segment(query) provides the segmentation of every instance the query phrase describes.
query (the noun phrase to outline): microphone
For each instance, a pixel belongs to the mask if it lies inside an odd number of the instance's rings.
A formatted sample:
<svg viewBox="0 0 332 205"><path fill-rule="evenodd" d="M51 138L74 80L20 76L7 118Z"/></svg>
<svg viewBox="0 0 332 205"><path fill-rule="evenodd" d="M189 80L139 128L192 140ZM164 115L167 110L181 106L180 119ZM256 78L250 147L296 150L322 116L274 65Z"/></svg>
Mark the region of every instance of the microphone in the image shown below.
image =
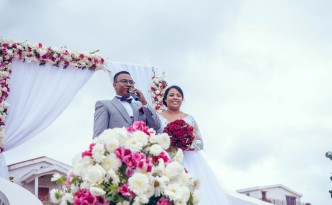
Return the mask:
<svg viewBox="0 0 332 205"><path fill-rule="evenodd" d="M136 102L137 100L138 102L138 97L136 93L132 92L132 91L129 87L128 89L128 93L130 93L130 94Z"/></svg>

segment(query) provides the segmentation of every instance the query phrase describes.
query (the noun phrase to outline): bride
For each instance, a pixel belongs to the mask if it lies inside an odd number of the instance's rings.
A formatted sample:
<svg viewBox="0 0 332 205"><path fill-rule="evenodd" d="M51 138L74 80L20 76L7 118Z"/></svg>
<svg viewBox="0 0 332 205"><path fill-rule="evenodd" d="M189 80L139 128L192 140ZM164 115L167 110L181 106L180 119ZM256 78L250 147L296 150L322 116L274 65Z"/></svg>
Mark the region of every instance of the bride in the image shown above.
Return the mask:
<svg viewBox="0 0 332 205"><path fill-rule="evenodd" d="M199 205L230 205L225 191L218 183L217 179L210 168L200 152L203 148L203 140L201 136L200 132L194 117L181 111L180 110L181 105L184 98L183 92L181 88L174 85L167 88L163 97L163 104L168 108L159 115L161 122L161 129L157 130L160 134L168 123L172 122L178 119L182 119L183 120L194 128L194 132L195 140L192 145L195 151L184 151L183 165L192 175L200 179L201 183L199 190Z"/></svg>

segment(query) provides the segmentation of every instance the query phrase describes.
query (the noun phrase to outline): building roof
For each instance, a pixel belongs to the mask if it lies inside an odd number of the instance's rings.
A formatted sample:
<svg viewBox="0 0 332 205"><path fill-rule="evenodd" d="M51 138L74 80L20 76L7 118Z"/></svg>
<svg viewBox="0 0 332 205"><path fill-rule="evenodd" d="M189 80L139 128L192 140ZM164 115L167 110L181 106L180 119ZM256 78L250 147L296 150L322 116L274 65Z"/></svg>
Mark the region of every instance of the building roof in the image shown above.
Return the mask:
<svg viewBox="0 0 332 205"><path fill-rule="evenodd" d="M237 190L237 192L242 193L244 193L254 191L260 191L269 189L280 188L292 193L297 196L300 197L304 196L303 195L289 188L284 185L280 184L274 184L276 185L259 186L251 187Z"/></svg>
<svg viewBox="0 0 332 205"><path fill-rule="evenodd" d="M43 162L47 163L51 165L57 165L58 167L62 167L68 170L72 169L72 167L66 164L48 157L44 156L40 156L42 157L33 158L33 159L26 160L19 162L8 165L8 169L9 171L12 170L24 167L34 165L32 164L37 164Z"/></svg>

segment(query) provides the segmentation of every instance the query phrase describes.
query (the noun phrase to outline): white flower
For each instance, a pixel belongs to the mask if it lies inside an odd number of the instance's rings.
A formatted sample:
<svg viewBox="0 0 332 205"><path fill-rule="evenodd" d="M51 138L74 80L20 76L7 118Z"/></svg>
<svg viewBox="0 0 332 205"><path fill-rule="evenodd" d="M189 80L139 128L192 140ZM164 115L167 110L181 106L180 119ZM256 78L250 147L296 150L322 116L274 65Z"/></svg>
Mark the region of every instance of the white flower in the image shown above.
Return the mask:
<svg viewBox="0 0 332 205"><path fill-rule="evenodd" d="M179 162L175 161L172 162L168 164L167 165L165 169L165 175L169 178L171 182L174 181L178 181L182 176L184 173L184 169Z"/></svg>
<svg viewBox="0 0 332 205"><path fill-rule="evenodd" d="M160 94L160 91L158 90L155 91L156 94Z"/></svg>
<svg viewBox="0 0 332 205"><path fill-rule="evenodd" d="M103 168L107 171L111 169L114 169L112 170L117 171L121 166L121 160L117 157L116 156L114 153L109 154L111 155L106 156L105 160L101 164Z"/></svg>
<svg viewBox="0 0 332 205"><path fill-rule="evenodd" d="M172 184L168 185L165 191L165 195L167 195L171 200L176 201L180 200L183 196L183 192L182 190L183 186L182 188L179 184Z"/></svg>
<svg viewBox="0 0 332 205"><path fill-rule="evenodd" d="M149 151L152 155L157 156L162 152L164 151L162 147L160 145L156 144L152 145L149 149Z"/></svg>
<svg viewBox="0 0 332 205"><path fill-rule="evenodd" d="M142 143L143 146L147 145L148 141L148 135L141 131L134 131L136 132L132 133L135 138Z"/></svg>
<svg viewBox="0 0 332 205"><path fill-rule="evenodd" d="M51 202L55 204L59 204L61 201L61 197L62 199L63 194L62 190L54 189L52 189L50 193L50 198Z"/></svg>
<svg viewBox="0 0 332 205"><path fill-rule="evenodd" d="M183 204L186 204L190 197L190 191L188 187L184 186L182 186L183 195L181 200L185 203Z"/></svg>
<svg viewBox="0 0 332 205"><path fill-rule="evenodd" d="M162 134L157 135L157 143L162 146L163 150L164 148L165 150L169 148L170 144L170 137L169 135L165 133L160 133Z"/></svg>
<svg viewBox="0 0 332 205"><path fill-rule="evenodd" d="M151 135L149 138L149 142L153 144L156 143L157 143L157 136L155 135Z"/></svg>
<svg viewBox="0 0 332 205"><path fill-rule="evenodd" d="M133 176L128 179L128 181L129 189L133 191L136 195L138 195L142 194L147 191L150 185L149 186L149 181L148 177L144 174L139 173L135 173Z"/></svg>
<svg viewBox="0 0 332 205"><path fill-rule="evenodd" d="M124 147L132 151L133 152L137 152L141 151L141 150L143 146L143 144L136 138L132 137L132 138L126 141L124 146L126 146Z"/></svg>
<svg viewBox="0 0 332 205"><path fill-rule="evenodd" d="M145 195L140 195L136 197L135 198L135 202L138 204L147 204L149 202L149 198Z"/></svg>
<svg viewBox="0 0 332 205"><path fill-rule="evenodd" d="M183 153L182 149L177 149L176 155L174 156L173 160L177 161L181 163L183 159L184 155L183 157Z"/></svg>
<svg viewBox="0 0 332 205"><path fill-rule="evenodd" d="M86 189L89 190L91 185L91 183L87 181L83 181L80 185L81 190L82 189Z"/></svg>
<svg viewBox="0 0 332 205"><path fill-rule="evenodd" d="M199 203L199 199L197 191L196 190L193 194L193 204L195 205Z"/></svg>
<svg viewBox="0 0 332 205"><path fill-rule="evenodd" d="M102 182L105 176L106 172L103 168L103 167L98 164L94 164L96 165L90 165L87 169L87 171L84 177L84 180L86 180L92 184L93 185Z"/></svg>
<svg viewBox="0 0 332 205"><path fill-rule="evenodd" d="M55 173L51 179L51 181L57 181L58 179L62 177L62 175L58 173Z"/></svg>
<svg viewBox="0 0 332 205"><path fill-rule="evenodd" d="M89 190L92 195L95 196L101 196L105 194L106 192L102 189L98 187L91 186Z"/></svg>
<svg viewBox="0 0 332 205"><path fill-rule="evenodd" d="M87 168L88 167L92 165L93 164L93 160L89 157L85 156L85 157L79 159L74 165L73 171L74 175L80 176L83 177L86 172Z"/></svg>
<svg viewBox="0 0 332 205"><path fill-rule="evenodd" d="M151 177L151 180L154 187L154 195L156 196L160 196L164 191L166 187L166 185L169 181L169 179L165 176L157 176L155 177Z"/></svg>
<svg viewBox="0 0 332 205"><path fill-rule="evenodd" d="M73 203L73 195L69 193L65 193L62 198L60 205L67 205L69 203Z"/></svg>
<svg viewBox="0 0 332 205"><path fill-rule="evenodd" d="M92 156L94 160L98 163L99 163L103 162L106 157L104 154L105 150L104 145L99 143L96 143L93 148L92 151Z"/></svg>
<svg viewBox="0 0 332 205"><path fill-rule="evenodd" d="M115 128L113 129L108 129L103 132L98 136L97 141L99 143L105 144L108 151L112 151L119 147L119 139L124 138L128 139L127 135L127 132L122 128Z"/></svg>
<svg viewBox="0 0 332 205"><path fill-rule="evenodd" d="M109 138L104 142L106 143L104 143L108 152L114 152L119 146L119 140L116 138Z"/></svg>
<svg viewBox="0 0 332 205"><path fill-rule="evenodd" d="M72 184L71 183L70 188L72 192L73 193L77 192L79 189L79 187L74 184Z"/></svg>
<svg viewBox="0 0 332 205"><path fill-rule="evenodd" d="M128 201L122 201L124 202L119 202L115 205L130 205L130 202Z"/></svg>
<svg viewBox="0 0 332 205"><path fill-rule="evenodd" d="M115 185L119 184L120 180L119 176L114 172L115 171L111 169L111 170L108 171L106 175L106 180L109 181L107 180L112 179L112 184L117 184Z"/></svg>

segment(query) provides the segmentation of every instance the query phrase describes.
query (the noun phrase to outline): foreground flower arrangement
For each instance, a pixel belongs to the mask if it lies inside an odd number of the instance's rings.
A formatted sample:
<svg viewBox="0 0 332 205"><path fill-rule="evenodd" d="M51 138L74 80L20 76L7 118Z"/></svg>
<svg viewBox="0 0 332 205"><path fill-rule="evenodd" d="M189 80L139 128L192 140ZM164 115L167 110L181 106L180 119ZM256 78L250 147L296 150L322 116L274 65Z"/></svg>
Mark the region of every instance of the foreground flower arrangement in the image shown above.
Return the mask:
<svg viewBox="0 0 332 205"><path fill-rule="evenodd" d="M56 67L61 67L65 69L69 66L75 67L79 69L87 69L95 71L98 70L103 70L105 67L105 63L104 58L96 54L96 52L89 53L79 52L73 52L66 48L56 49L58 48L45 47L40 43L36 45L33 45L27 42L18 42L10 40L7 40L0 38L0 82L1 86L0 95L0 153L4 151L3 146L4 142L5 126L5 120L7 116L7 110L9 105L7 99L9 92L9 83L11 70L9 65L15 60L21 60L28 63L33 62L37 62L41 66L47 63L51 64Z"/></svg>
<svg viewBox="0 0 332 205"><path fill-rule="evenodd" d="M162 101L163 95L167 86L167 82L165 80L165 73L162 73L162 75L158 77L156 75L154 70L153 69L154 76L153 74L152 80L151 89L152 105L155 110L159 113L163 111L165 108Z"/></svg>
<svg viewBox="0 0 332 205"><path fill-rule="evenodd" d="M181 164L183 156L182 150L178 149L175 155L172 159L165 150L169 148L170 144L170 137L164 133L157 136L153 129L149 129L144 122L135 122L132 127L127 128L118 128L106 130L90 144L89 150L83 152L74 162L72 171L66 177L57 174L53 176L52 181L56 181L59 184L64 184L62 189L53 189L50 194L51 202L57 204L72 204L76 205L83 204L99 205L103 204L116 205L138 205L142 204L159 205L179 205L185 204L190 205L198 203L197 190L199 185L199 181L187 172Z"/></svg>

